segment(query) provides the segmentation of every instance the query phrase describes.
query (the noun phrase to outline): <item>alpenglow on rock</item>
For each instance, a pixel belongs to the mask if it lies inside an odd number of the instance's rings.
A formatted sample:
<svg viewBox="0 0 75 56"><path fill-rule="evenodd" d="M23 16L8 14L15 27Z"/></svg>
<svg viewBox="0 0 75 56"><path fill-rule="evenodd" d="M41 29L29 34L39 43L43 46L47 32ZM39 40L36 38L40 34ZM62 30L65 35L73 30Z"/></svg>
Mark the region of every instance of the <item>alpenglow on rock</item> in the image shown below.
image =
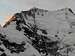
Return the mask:
<svg viewBox="0 0 75 56"><path fill-rule="evenodd" d="M74 39L75 29L75 24L74 26L75 20L75 15L71 9L70 8L66 8L54 11L52 11L36 8L34 7L27 11L22 11L19 13L14 14L11 19L7 22L6 23L3 27L4 35L1 35L6 38L2 39L2 42L6 49L10 50L10 52L13 56L14 53L21 55L21 54L19 53L23 53L22 55L26 55L30 56L28 55L43 56L47 56L52 55L54 56L67 55L66 53L64 54L62 53L66 50L67 46L66 48L67 44L69 46L73 46L75 42L74 43L75 37ZM26 54L29 52L30 54ZM31 53L30 52L31 50Z"/></svg>

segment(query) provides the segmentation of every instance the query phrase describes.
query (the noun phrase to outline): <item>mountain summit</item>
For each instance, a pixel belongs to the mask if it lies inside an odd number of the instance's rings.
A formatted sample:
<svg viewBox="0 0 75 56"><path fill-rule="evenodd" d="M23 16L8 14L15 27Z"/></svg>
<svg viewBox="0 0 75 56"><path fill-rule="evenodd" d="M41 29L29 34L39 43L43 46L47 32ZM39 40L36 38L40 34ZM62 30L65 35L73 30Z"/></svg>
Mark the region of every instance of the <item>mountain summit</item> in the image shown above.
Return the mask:
<svg viewBox="0 0 75 56"><path fill-rule="evenodd" d="M14 16L12 16L12 18L8 22L6 22L6 24L3 27L4 27L9 24L10 21L16 20L16 17L21 17L21 15L20 14L24 14L24 16L27 19L27 16L26 15L34 17L38 15L40 16L40 15L43 16L44 14L42 14L48 12L49 14L53 14L53 12L54 12L55 15L57 13L60 14L62 11L65 15L64 16L66 16L66 14L68 15L68 14L71 14L74 15L74 13L71 8L63 8L63 9L59 9L59 10L53 11L52 12L48 10L45 10L45 9L39 9L39 8L34 7L28 10L28 11L21 11L21 13L16 13L16 14L14 14ZM67 13L65 14L65 13ZM23 15L22 15L23 16ZM25 16L26 16L26 17Z"/></svg>

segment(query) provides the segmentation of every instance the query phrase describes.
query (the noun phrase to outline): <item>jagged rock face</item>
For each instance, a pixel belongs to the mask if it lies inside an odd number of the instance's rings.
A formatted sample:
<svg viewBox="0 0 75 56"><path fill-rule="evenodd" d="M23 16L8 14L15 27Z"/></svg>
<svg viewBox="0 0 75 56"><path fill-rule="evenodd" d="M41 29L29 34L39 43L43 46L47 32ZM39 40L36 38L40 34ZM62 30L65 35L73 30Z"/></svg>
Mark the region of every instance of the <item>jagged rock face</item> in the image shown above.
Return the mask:
<svg viewBox="0 0 75 56"><path fill-rule="evenodd" d="M72 33L74 33L74 22L72 25L72 21L73 23L75 19L73 18L75 17L73 12L72 11L72 10L67 8L55 11L51 11L35 8L33 8L27 11L22 11L21 13L17 13L4 25L3 29L5 33L6 37L3 41L4 46L8 49L13 51L11 51L11 53L15 53L13 52L17 53L23 52L27 49L23 47L25 46L24 45L26 45L25 43L29 43L31 45L42 55L43 55L47 56L48 54L52 55L56 55L57 50L58 52L59 47L60 41L62 38L63 37L64 37ZM25 44L23 45L22 46L22 42ZM15 48L15 50L12 49ZM64 39L63 42L65 41ZM21 48L20 50L18 49ZM9 45L6 45L7 44Z"/></svg>

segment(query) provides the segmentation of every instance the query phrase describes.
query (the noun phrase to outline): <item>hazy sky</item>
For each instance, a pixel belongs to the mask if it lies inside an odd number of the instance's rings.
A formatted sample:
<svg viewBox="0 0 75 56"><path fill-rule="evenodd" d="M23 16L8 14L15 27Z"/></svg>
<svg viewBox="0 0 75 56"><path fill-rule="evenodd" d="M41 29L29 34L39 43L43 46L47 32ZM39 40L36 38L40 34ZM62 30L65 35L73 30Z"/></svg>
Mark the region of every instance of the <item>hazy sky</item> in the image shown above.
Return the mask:
<svg viewBox="0 0 75 56"><path fill-rule="evenodd" d="M41 8L52 10L60 9L63 8L68 7L73 8L71 9L75 11L75 6L74 8L75 4L75 0L0 0L0 22L1 24L5 22L4 19L8 20L5 18L8 18L8 16L12 16L14 13L19 12L23 10L26 10L35 6Z"/></svg>

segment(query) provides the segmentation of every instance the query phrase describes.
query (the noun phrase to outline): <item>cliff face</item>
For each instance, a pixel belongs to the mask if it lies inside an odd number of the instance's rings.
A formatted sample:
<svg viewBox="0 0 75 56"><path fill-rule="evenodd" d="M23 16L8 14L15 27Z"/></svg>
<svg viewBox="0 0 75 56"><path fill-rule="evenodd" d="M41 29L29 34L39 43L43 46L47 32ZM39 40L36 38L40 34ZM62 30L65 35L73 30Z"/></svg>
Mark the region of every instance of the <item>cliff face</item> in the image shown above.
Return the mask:
<svg viewBox="0 0 75 56"><path fill-rule="evenodd" d="M18 53L23 52L27 49L24 46L27 44L25 43L29 43L29 46L30 44L33 48L34 49L38 51L38 55L37 56L40 54L41 55L45 55L47 56L48 54L51 55L55 55L57 52L59 48L58 44L62 42L66 43L67 44L74 44L74 41L69 41L68 43L67 39L72 39L69 37L72 37L73 40L75 38L71 36L75 36L74 35L75 31L74 19L75 21L75 16L71 9L70 8L66 8L54 11L50 11L42 9L36 8L31 8L30 10L26 11L22 11L19 13L14 14L11 19L7 22L6 23L3 27L2 33L4 30L4 33L3 33L6 38L2 39L4 45L7 49L11 50L11 53ZM7 44L9 45L6 45ZM20 48L22 49L19 49Z"/></svg>

